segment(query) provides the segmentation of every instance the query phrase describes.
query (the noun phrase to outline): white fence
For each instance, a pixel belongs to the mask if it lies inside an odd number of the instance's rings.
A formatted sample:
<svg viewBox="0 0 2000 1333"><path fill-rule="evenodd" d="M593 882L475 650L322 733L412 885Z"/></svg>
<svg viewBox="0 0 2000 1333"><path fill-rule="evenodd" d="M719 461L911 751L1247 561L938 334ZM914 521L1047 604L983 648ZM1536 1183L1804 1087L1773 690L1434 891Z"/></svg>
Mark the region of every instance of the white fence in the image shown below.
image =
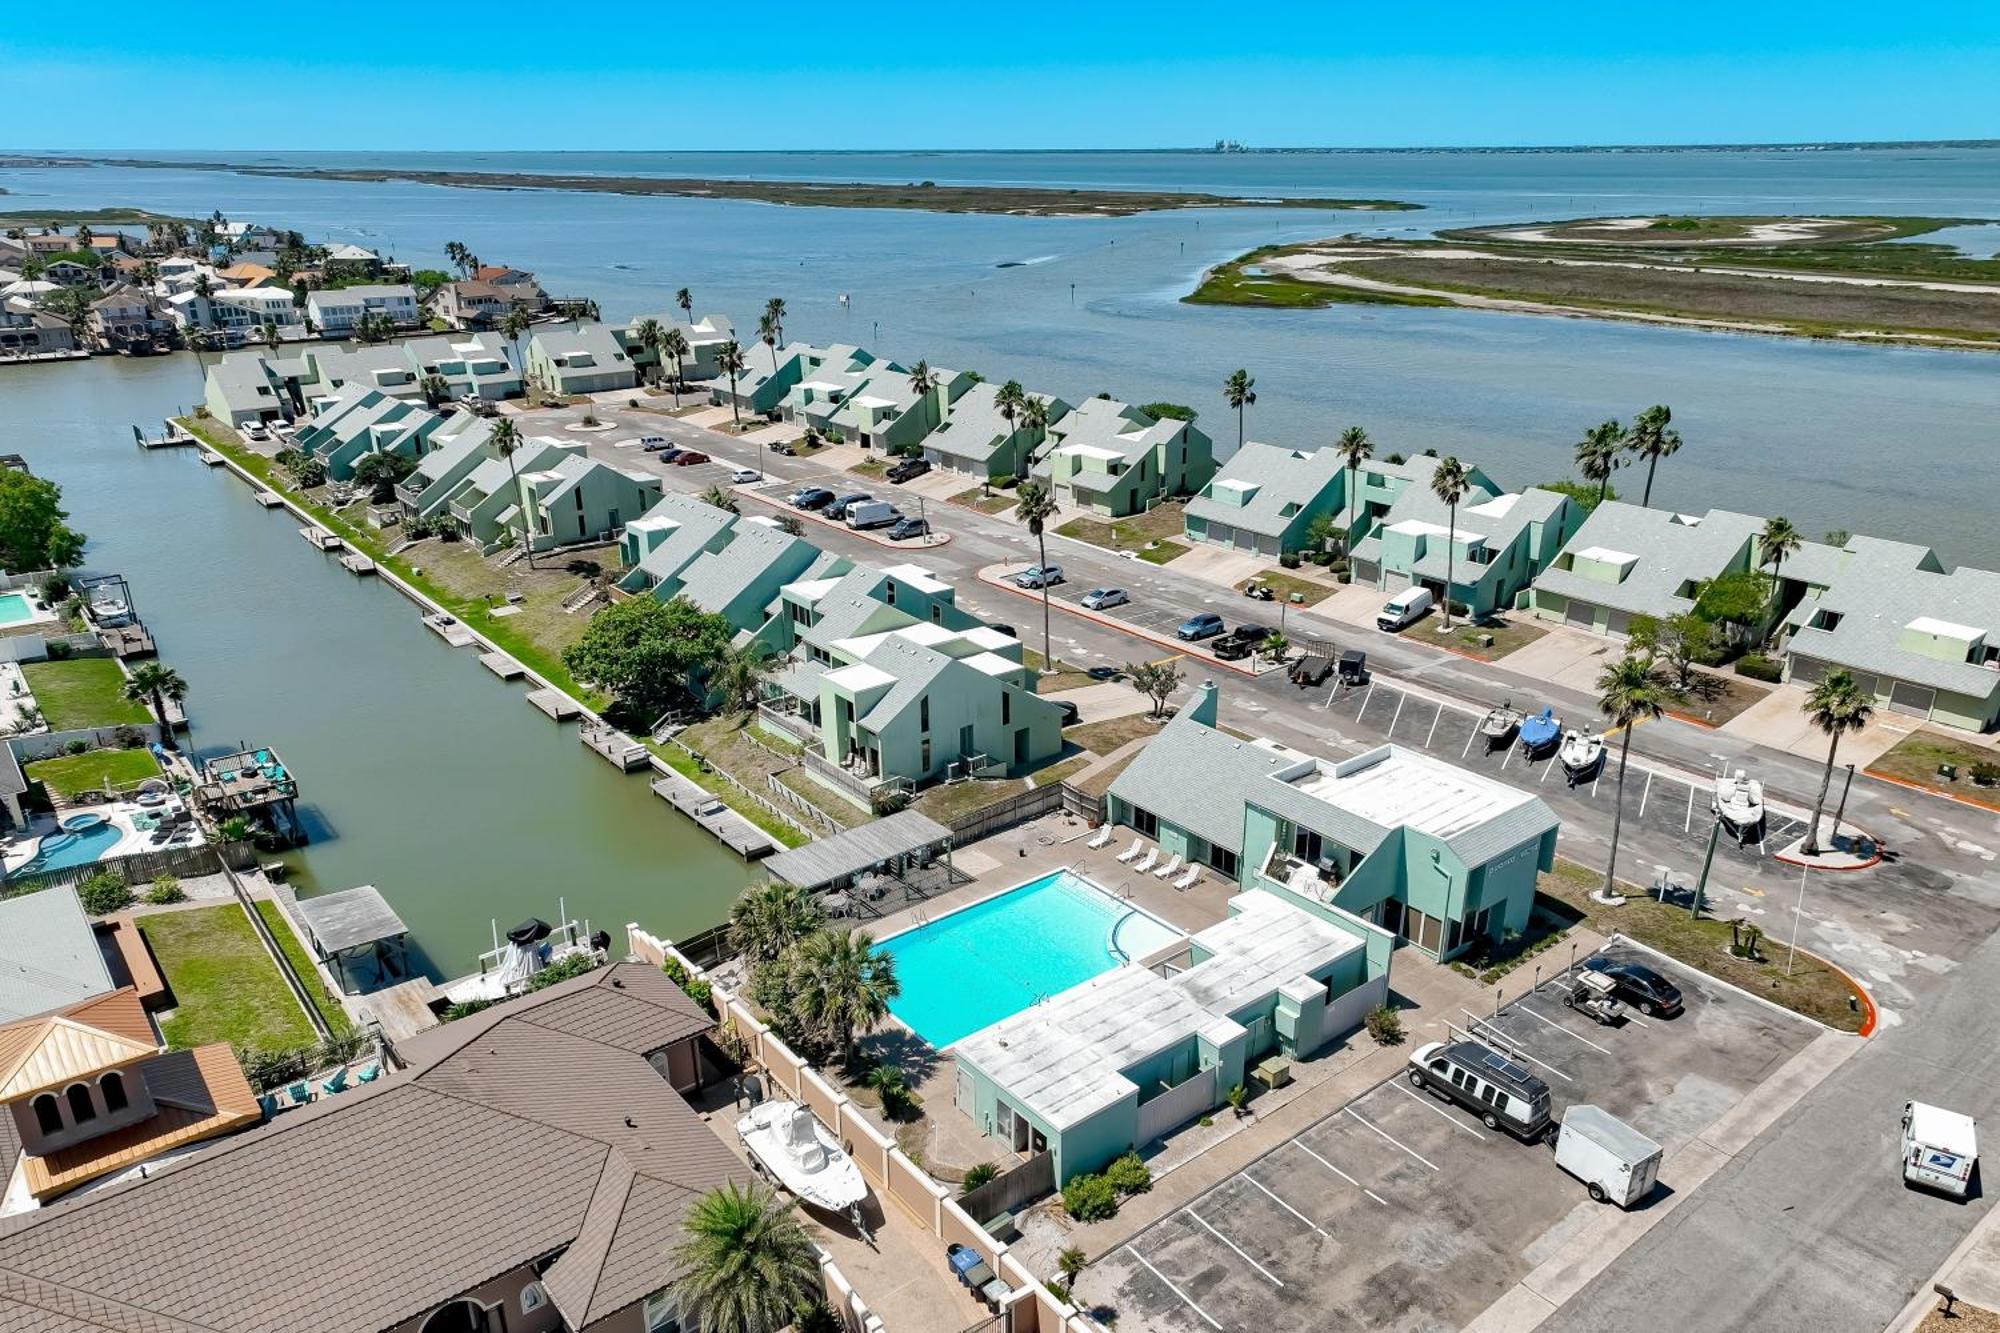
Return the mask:
<svg viewBox="0 0 2000 1333"><path fill-rule="evenodd" d="M1138 1141L1143 1144L1160 1137L1188 1121L1211 1110L1217 1103L1217 1070L1212 1065L1175 1087L1138 1106Z"/></svg>

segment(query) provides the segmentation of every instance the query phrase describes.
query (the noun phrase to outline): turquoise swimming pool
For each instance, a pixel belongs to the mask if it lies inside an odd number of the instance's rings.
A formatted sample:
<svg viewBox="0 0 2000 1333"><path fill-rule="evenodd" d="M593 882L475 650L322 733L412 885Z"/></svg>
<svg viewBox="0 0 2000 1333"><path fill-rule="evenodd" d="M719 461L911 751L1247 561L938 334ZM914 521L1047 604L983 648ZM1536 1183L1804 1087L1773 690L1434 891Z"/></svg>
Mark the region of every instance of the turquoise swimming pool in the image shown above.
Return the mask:
<svg viewBox="0 0 2000 1333"><path fill-rule="evenodd" d="M889 1006L895 1016L938 1050L1052 995L1174 942L1182 933L1069 871L1059 871L885 940L881 947L894 956L902 994Z"/></svg>
<svg viewBox="0 0 2000 1333"><path fill-rule="evenodd" d="M75 830L61 832L44 837L32 859L15 870L14 875L32 875L94 863L108 853L124 836L120 829L101 820Z"/></svg>
<svg viewBox="0 0 2000 1333"><path fill-rule="evenodd" d="M34 618L34 610L25 594L18 591L0 593L0 626L10 626L25 623Z"/></svg>

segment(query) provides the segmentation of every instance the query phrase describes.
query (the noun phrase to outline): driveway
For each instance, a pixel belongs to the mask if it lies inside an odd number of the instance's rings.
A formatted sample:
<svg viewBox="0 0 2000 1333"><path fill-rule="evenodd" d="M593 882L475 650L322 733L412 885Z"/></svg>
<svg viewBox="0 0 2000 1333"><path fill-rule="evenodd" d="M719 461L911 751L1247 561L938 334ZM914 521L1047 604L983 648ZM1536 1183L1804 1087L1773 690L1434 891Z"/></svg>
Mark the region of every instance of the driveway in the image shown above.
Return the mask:
<svg viewBox="0 0 2000 1333"><path fill-rule="evenodd" d="M1823 762L1828 746L1826 735L1815 728L1803 709L1808 692L1798 685L1783 684L1723 726L1722 730L1760 745ZM1862 731L1845 736L1840 743L1839 760L1864 768L1922 726L1920 720L1879 708Z"/></svg>
<svg viewBox="0 0 2000 1333"><path fill-rule="evenodd" d="M1247 579L1259 576L1277 568L1276 562L1265 556L1207 543L1195 543L1190 550L1164 565L1165 569L1231 588Z"/></svg>

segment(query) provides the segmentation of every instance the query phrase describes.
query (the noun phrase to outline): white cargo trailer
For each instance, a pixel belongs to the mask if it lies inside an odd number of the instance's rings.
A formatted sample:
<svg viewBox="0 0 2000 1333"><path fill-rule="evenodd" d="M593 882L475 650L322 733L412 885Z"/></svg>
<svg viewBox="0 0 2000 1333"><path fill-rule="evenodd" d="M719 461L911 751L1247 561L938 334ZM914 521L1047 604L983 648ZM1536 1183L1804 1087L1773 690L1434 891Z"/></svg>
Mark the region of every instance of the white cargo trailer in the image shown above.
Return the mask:
<svg viewBox="0 0 2000 1333"><path fill-rule="evenodd" d="M1555 1148L1557 1165L1586 1184L1590 1197L1599 1203L1610 1201L1626 1209L1645 1198L1654 1186L1663 1154L1662 1147L1598 1107L1581 1103L1568 1108L1562 1120Z"/></svg>

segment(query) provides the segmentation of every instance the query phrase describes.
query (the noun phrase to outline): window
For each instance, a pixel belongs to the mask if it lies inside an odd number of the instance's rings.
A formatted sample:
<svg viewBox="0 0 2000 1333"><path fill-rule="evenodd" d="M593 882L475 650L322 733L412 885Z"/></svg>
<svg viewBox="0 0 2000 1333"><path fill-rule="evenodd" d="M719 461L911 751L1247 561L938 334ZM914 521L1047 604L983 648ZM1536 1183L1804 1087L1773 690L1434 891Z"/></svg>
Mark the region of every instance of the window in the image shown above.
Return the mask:
<svg viewBox="0 0 2000 1333"><path fill-rule="evenodd" d="M920 769L926 776L930 773L932 765L932 740L927 736L921 741Z"/></svg>
<svg viewBox="0 0 2000 1333"><path fill-rule="evenodd" d="M930 618L933 623L941 623L942 619L942 608L941 604L933 604L930 608Z"/></svg>
<svg viewBox="0 0 2000 1333"><path fill-rule="evenodd" d="M1130 809L1130 821L1133 828L1143 836L1157 838L1159 830L1159 821L1156 814L1135 806Z"/></svg>
<svg viewBox="0 0 2000 1333"><path fill-rule="evenodd" d="M1001 721L1003 726L1011 725L1011 691L1003 689L1001 696Z"/></svg>
<svg viewBox="0 0 2000 1333"><path fill-rule="evenodd" d="M897 586L894 580L885 580L885 603L893 608L897 601Z"/></svg>
<svg viewBox="0 0 2000 1333"><path fill-rule="evenodd" d="M126 1109L129 1104L121 1072L113 1071L105 1074L99 1081L99 1089L107 1114L115 1113Z"/></svg>
<svg viewBox="0 0 2000 1333"><path fill-rule="evenodd" d="M647 1298L643 1311L645 1333L679 1333L680 1327L675 1309L669 1296L663 1293Z"/></svg>
<svg viewBox="0 0 2000 1333"><path fill-rule="evenodd" d="M528 1314L542 1307L547 1301L546 1291L539 1282L529 1282L521 1291L519 1301L520 1309L523 1314Z"/></svg>
<svg viewBox="0 0 2000 1333"><path fill-rule="evenodd" d="M65 1095L69 1105L72 1121L79 1124L94 1119L97 1113L94 1102L86 1085L82 1084L73 1084L66 1091Z"/></svg>
<svg viewBox="0 0 2000 1333"><path fill-rule="evenodd" d="M1239 868L1239 858L1237 853L1226 848L1210 845L1208 856L1209 864L1219 872L1232 878L1237 876Z"/></svg>
<svg viewBox="0 0 2000 1333"><path fill-rule="evenodd" d="M38 1128L42 1134L52 1134L59 1133L63 1127L60 1104L53 1093L43 1093L33 1099L33 1108Z"/></svg>
<svg viewBox="0 0 2000 1333"><path fill-rule="evenodd" d="M929 732L931 713L928 695L920 697L920 731Z"/></svg>

